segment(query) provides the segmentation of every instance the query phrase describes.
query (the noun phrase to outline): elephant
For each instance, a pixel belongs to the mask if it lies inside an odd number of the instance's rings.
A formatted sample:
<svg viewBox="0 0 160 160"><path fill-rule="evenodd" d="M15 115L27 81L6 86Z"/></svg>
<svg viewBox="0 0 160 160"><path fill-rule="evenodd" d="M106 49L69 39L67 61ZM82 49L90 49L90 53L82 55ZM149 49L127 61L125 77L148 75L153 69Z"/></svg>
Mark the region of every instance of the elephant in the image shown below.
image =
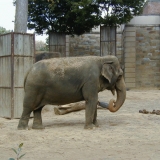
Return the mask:
<svg viewBox="0 0 160 160"><path fill-rule="evenodd" d="M46 52L42 52L44 53L39 53L35 55L35 62L37 62L44 59L48 59L52 58L61 57L61 56L60 52L48 52L50 53Z"/></svg>
<svg viewBox="0 0 160 160"><path fill-rule="evenodd" d="M23 110L17 129L27 129L30 116L31 112L33 111L34 116L32 129L45 129L42 123L42 119L41 112L43 107L48 104L55 105L62 105L81 101L85 100L85 122L84 129L91 129L94 127L98 127L97 117L97 113L98 93L106 89L111 91L114 94L116 90L117 96L116 101L111 99L108 106L108 110L112 112L118 111L123 104L125 100L126 96L126 89L122 70L119 62L116 56L109 55L104 57L94 56L77 57L55 58L42 60L36 63L31 67L26 76L24 82L24 91Z"/></svg>

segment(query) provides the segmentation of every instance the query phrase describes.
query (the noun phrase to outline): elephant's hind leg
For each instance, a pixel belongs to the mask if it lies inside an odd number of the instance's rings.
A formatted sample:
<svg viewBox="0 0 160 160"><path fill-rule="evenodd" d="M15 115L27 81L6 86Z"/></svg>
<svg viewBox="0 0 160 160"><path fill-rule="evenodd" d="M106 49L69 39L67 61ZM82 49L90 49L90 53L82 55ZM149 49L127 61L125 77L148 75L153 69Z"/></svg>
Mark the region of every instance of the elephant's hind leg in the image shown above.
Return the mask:
<svg viewBox="0 0 160 160"><path fill-rule="evenodd" d="M31 112L36 108L37 108L41 101L40 97L42 97L40 94L38 97L36 91L31 91L33 92L27 92L25 95L23 103L23 110L22 115L19 121L18 128L19 130L28 129L28 124Z"/></svg>
<svg viewBox="0 0 160 160"><path fill-rule="evenodd" d="M34 110L33 114L34 112L34 116L33 125L32 128L35 129L44 129L44 126L42 124L42 119L41 112L43 107L41 107L36 110Z"/></svg>
<svg viewBox="0 0 160 160"><path fill-rule="evenodd" d="M24 107L22 115L19 121L18 127L16 127L20 130L28 129L28 124L31 112L33 111L31 110L33 109L29 108Z"/></svg>

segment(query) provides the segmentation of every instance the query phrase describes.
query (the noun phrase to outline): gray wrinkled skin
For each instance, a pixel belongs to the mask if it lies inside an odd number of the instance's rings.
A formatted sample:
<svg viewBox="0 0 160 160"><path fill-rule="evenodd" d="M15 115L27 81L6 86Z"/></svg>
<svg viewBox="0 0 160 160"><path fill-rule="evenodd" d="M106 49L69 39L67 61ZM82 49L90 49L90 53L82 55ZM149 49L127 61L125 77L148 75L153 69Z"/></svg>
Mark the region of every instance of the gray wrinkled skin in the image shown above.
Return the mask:
<svg viewBox="0 0 160 160"><path fill-rule="evenodd" d="M97 121L97 114L98 92L108 89L113 93L115 89L117 93L117 100L114 106L109 107L110 111L114 112L118 110L122 105L125 99L125 85L123 79L123 72L120 67L118 60L115 56L98 57L94 56L90 57L82 57L60 58L54 58L40 61L34 64L25 77L24 86L25 93L23 105L23 112L20 120L18 125L18 129L27 129L28 125L29 118L32 111L34 112L34 119L32 128L37 129L43 129L41 113L42 108L47 104L56 105L62 105L81 101L85 100L86 104L85 119L85 129L92 128L95 126L98 126Z"/></svg>

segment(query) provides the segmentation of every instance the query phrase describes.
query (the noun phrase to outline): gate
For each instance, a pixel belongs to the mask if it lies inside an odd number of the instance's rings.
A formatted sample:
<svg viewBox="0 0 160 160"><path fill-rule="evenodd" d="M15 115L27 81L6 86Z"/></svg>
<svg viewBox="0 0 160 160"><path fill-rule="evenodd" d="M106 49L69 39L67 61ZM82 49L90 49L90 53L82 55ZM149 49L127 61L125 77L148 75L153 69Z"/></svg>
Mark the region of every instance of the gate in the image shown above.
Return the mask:
<svg viewBox="0 0 160 160"><path fill-rule="evenodd" d="M62 33L58 33L50 32L49 35L49 52L57 52L61 54L61 57L66 57L66 35Z"/></svg>
<svg viewBox="0 0 160 160"><path fill-rule="evenodd" d="M100 56L112 55L116 55L116 26L111 27L109 26L100 26Z"/></svg>
<svg viewBox="0 0 160 160"><path fill-rule="evenodd" d="M17 33L11 32L11 33L0 35L0 115L1 117L12 118L19 118L21 115L23 107L24 83L24 78L27 72L32 65L34 61L35 45L35 38L33 34L27 34Z"/></svg>

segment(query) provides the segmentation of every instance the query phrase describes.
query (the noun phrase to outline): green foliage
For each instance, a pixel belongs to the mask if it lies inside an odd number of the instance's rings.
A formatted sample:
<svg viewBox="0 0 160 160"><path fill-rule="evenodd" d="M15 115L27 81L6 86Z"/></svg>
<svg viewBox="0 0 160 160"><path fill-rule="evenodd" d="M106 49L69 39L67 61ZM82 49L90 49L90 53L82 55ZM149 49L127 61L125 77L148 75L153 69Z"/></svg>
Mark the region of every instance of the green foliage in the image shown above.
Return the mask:
<svg viewBox="0 0 160 160"><path fill-rule="evenodd" d="M99 5L101 12L102 10L105 15L102 19L101 23L107 25L111 26L123 24L129 22L134 16L139 15L142 11L144 4L145 0L98 0Z"/></svg>
<svg viewBox="0 0 160 160"><path fill-rule="evenodd" d="M36 51L48 51L49 50L48 45L46 42L40 41L36 41L35 44L36 48Z"/></svg>
<svg viewBox="0 0 160 160"><path fill-rule="evenodd" d="M129 22L132 17L137 15L141 13L145 0L29 0L29 4L28 9L29 9L28 16L28 29L34 29L38 34L42 34L47 31L51 31L59 33L63 33L71 35L75 34L80 35L86 32L88 32L93 28L101 24L110 26L118 25Z"/></svg>
<svg viewBox="0 0 160 160"><path fill-rule="evenodd" d="M11 149L15 152L16 156L16 159L12 158L9 158L9 160L20 160L25 154L20 155L20 154L22 150L23 143L19 144L19 145L17 150L13 148Z"/></svg>
<svg viewBox="0 0 160 160"><path fill-rule="evenodd" d="M1 27L0 28L0 34L3 34L11 32L10 30L6 30L5 28Z"/></svg>
<svg viewBox="0 0 160 160"><path fill-rule="evenodd" d="M29 0L29 4L28 9L29 9L28 16L28 28L31 29L35 29L35 31L39 34L43 34L46 30L55 32L60 33L60 32L65 33L71 35L75 34L80 35L86 32L88 32L95 26L99 25L99 9L98 9L96 4L92 4L90 0L54 0L54 3L50 1L44 0L32 1L34 0Z"/></svg>

